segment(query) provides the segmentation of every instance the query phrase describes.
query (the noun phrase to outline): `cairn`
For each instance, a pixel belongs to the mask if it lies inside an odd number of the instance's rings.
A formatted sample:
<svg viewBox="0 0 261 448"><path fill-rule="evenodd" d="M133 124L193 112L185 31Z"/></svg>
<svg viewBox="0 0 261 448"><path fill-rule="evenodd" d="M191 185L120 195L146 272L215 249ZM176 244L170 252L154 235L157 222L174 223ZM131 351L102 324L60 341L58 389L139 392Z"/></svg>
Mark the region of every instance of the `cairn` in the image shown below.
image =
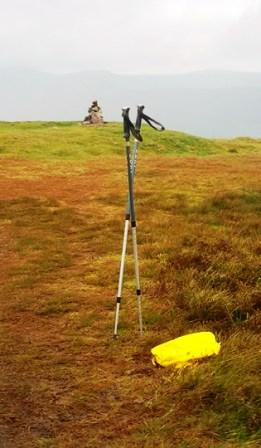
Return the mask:
<svg viewBox="0 0 261 448"><path fill-rule="evenodd" d="M98 100L94 100L88 110L88 114L84 119L82 123L83 124L103 124L104 122L102 112L102 110L98 104Z"/></svg>

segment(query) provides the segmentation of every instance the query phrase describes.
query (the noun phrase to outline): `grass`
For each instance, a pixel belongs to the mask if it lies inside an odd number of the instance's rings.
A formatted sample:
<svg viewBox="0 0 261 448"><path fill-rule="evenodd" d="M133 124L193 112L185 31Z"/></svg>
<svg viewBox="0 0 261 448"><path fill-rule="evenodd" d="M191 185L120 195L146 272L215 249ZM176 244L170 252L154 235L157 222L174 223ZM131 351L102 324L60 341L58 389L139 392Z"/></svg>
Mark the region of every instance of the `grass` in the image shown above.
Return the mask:
<svg viewBox="0 0 261 448"><path fill-rule="evenodd" d="M2 157L13 157L25 160L34 160L48 163L53 162L66 161L76 163L105 155L113 156L122 154L122 131L118 124L109 124L102 127L84 126L74 122L22 122L16 123L0 122L0 153ZM144 141L141 151L149 155L194 155L207 156L227 153L232 154L246 154L259 152L261 146L261 140L253 140L244 138L227 141L206 139L185 134L180 132L166 131L162 133L152 133L149 127L145 126L143 131Z"/></svg>
<svg viewBox="0 0 261 448"><path fill-rule="evenodd" d="M0 226L1 280L0 331L1 356L0 393L1 404L0 445L6 447L98 448L141 447L216 448L258 447L260 443L260 296L261 277L260 260L260 141L246 138L213 141L170 131L160 134L146 128L138 159L136 189L139 247L145 330L144 337L139 338L132 256L128 253L118 341L111 339L127 185L121 126L109 123L103 127L83 127L76 123L40 123L0 123ZM202 330L214 331L223 346L218 356L189 366L180 371L152 367L149 349L157 344L186 333Z"/></svg>

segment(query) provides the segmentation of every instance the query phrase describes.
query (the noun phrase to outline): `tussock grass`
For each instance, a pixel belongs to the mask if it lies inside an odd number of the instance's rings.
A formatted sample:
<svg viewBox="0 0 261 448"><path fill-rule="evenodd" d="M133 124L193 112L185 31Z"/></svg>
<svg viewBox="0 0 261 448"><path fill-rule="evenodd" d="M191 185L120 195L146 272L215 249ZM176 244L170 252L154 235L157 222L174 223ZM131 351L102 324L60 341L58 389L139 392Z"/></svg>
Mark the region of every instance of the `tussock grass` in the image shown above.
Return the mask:
<svg viewBox="0 0 261 448"><path fill-rule="evenodd" d="M1 365L0 384L3 407L0 429L0 442L3 446L72 448L76 447L219 448L256 447L260 446L260 327L261 323L260 214L260 141L249 139L222 140L212 141L170 131L160 134L145 128L137 166L136 197L145 333L143 338L139 338L133 262L130 249L127 258L119 340L112 340L112 332L127 184L121 127L117 124L86 128L74 123L0 123L1 177L0 181L1 323ZM150 359L150 347L183 334L202 330L214 331L223 346L219 355L186 367L180 371L153 368Z"/></svg>

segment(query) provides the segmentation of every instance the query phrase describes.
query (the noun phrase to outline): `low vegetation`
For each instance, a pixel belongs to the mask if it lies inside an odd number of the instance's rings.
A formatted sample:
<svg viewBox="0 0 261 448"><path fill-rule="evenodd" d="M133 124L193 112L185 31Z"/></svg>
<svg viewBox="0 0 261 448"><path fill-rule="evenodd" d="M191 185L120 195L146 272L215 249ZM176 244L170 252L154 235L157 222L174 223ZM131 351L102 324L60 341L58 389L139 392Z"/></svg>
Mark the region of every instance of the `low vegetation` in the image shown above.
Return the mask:
<svg viewBox="0 0 261 448"><path fill-rule="evenodd" d="M126 165L121 125L113 124L97 127L84 127L76 123L0 123L0 235L1 271L0 337L1 351L0 390L1 395L0 446L4 448L85 448L89 447L124 448L174 448L254 448L260 446L260 327L261 323L260 214L261 209L260 164L261 140L242 138L231 140L210 140L170 131L159 133L144 127L144 142L139 148L136 183L136 200L140 264L143 294L144 336L139 337L131 245L128 253L118 340L112 340L115 302L127 188ZM150 347L183 334L202 330L212 330L223 345L219 355L179 370L152 367L150 357Z"/></svg>

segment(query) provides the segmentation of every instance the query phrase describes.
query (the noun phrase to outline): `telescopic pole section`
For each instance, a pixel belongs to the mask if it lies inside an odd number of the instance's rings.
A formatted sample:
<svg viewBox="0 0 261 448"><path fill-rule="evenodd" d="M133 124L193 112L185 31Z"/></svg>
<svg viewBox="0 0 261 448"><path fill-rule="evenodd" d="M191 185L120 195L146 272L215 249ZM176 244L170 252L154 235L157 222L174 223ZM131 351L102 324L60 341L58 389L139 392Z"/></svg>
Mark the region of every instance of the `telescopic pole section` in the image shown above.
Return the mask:
<svg viewBox="0 0 261 448"><path fill-rule="evenodd" d="M122 250L119 275L116 302L115 320L114 329L114 335L113 333L114 338L117 338L119 318L120 309L122 294L122 290L124 273L124 269L126 253L128 234L129 223L130 217L129 207L128 205L125 217L124 233L123 238ZM122 109L124 137L126 141L126 145L129 144L130 132L130 128L128 122L129 107Z"/></svg>
<svg viewBox="0 0 261 448"><path fill-rule="evenodd" d="M133 149L132 158L130 166L131 175L132 183L133 184L136 171L136 167L138 150L139 143L142 139L140 133L140 131L144 107L145 106L141 105L137 107L137 116L135 124L135 128L130 122L129 117L129 108L124 108L122 111L123 120L124 136L126 143L129 147L129 141L131 128L132 126L132 132L135 138ZM116 301L116 308L114 330L114 337L117 337L118 326L123 284L124 270L127 246L128 235L130 216L130 194L128 193L127 207L125 217L125 221L123 239L122 250L119 274L117 294ZM137 291L140 291L139 272L138 263L139 262L135 261L136 285ZM139 311L139 319L141 331L142 332L141 303L140 297L138 301ZM134 249L134 260L138 260L137 247L137 242ZM134 127L135 132L133 132Z"/></svg>
<svg viewBox="0 0 261 448"><path fill-rule="evenodd" d="M128 234L129 222L129 216L126 215L125 221L124 232L122 250L120 268L117 293L116 302L115 322L114 329L114 337L117 337L117 333L119 320L120 304L121 304L122 290L124 272L124 268L126 252Z"/></svg>
<svg viewBox="0 0 261 448"><path fill-rule="evenodd" d="M114 327L114 337L116 337L117 333L119 318L120 305L122 296L122 292L124 273L125 260L126 256L129 226L130 218L130 198L128 193L127 205L125 217L123 240L121 257L119 274L118 285L116 304L115 326ZM135 177L137 160L138 146L139 142L135 139L133 150L131 165L132 181L133 183Z"/></svg>
<svg viewBox="0 0 261 448"><path fill-rule="evenodd" d="M141 336L143 333L142 311L141 306L141 293L140 284L139 271L138 254L137 241L136 220L134 202L133 181L131 169L130 150L130 146L128 141L126 147L127 164L128 174L129 193L130 207L131 222L132 232L133 252L134 258L135 273L136 281L136 290L138 306L139 325Z"/></svg>

